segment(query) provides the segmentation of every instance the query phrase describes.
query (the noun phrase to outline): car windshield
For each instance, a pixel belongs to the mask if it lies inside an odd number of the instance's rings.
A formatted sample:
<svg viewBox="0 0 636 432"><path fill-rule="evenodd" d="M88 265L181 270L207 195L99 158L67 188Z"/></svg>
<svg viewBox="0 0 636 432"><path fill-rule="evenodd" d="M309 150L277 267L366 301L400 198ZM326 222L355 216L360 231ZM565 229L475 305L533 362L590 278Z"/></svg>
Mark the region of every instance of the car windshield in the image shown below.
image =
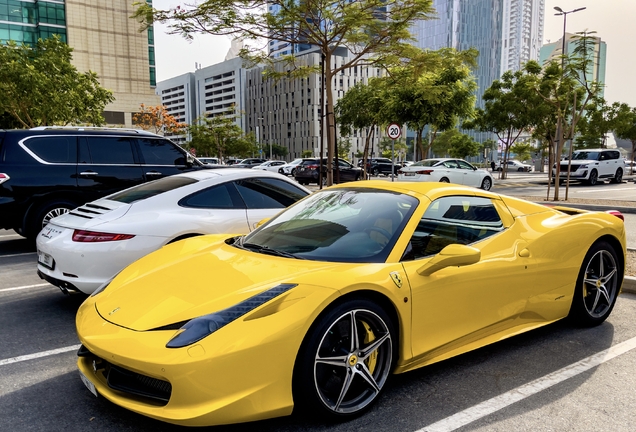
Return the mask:
<svg viewBox="0 0 636 432"><path fill-rule="evenodd" d="M111 200L129 204L133 202L149 198L160 194L169 191L197 182L197 180L189 177L180 177L171 176L142 184L108 196L105 198Z"/></svg>
<svg viewBox="0 0 636 432"><path fill-rule="evenodd" d="M572 159L573 160L598 160L599 158L600 152L594 151L578 151L573 154Z"/></svg>
<svg viewBox="0 0 636 432"><path fill-rule="evenodd" d="M236 244L238 248L242 245L251 250L260 251L264 250L277 252L304 259L333 262L360 262L379 263L385 261L419 201L414 197L389 191L372 189L347 188L316 192L281 213L260 228L249 234Z"/></svg>
<svg viewBox="0 0 636 432"><path fill-rule="evenodd" d="M422 166L431 167L437 165L440 161L441 160L433 159L425 159L427 160L422 160L415 163L410 166Z"/></svg>

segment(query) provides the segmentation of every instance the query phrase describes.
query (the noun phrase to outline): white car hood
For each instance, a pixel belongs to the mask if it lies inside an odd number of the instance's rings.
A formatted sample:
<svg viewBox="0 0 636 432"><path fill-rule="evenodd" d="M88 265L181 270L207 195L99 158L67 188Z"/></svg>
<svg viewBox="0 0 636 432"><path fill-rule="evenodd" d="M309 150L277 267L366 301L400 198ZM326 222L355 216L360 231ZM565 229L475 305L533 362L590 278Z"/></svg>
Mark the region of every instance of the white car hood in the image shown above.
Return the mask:
<svg viewBox="0 0 636 432"><path fill-rule="evenodd" d="M92 229L106 222L110 222L124 216L131 208L130 204L104 199L85 204L63 215L54 218L52 222L61 227L77 229Z"/></svg>

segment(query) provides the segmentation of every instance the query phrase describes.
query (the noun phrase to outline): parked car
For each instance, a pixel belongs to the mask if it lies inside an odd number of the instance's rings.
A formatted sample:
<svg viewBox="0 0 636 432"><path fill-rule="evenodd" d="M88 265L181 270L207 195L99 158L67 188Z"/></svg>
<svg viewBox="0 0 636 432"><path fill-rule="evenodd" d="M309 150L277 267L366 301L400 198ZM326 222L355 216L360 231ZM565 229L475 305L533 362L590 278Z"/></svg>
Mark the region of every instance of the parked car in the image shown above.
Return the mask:
<svg viewBox="0 0 636 432"><path fill-rule="evenodd" d="M205 164L211 164L216 165L220 164L220 162L218 158L212 157L200 157L196 159Z"/></svg>
<svg viewBox="0 0 636 432"><path fill-rule="evenodd" d="M233 163L233 167L238 168L252 168L255 166L262 164L262 163L267 161L266 159L260 158L246 158L234 164Z"/></svg>
<svg viewBox="0 0 636 432"><path fill-rule="evenodd" d="M441 158L437 159L426 159L401 168L398 172L398 181L418 181L433 182L454 183L462 185L477 187L486 190L490 190L494 183L493 177L488 171L476 168L465 160L446 158Z"/></svg>
<svg viewBox="0 0 636 432"><path fill-rule="evenodd" d="M560 182L566 180L568 175L568 166L570 166L570 181L584 181L591 185L595 185L600 181L607 179L614 183L621 183L625 170L625 162L617 149L587 149L574 151L571 160L560 161L558 178ZM555 164L552 169L553 178L557 177Z"/></svg>
<svg viewBox="0 0 636 432"><path fill-rule="evenodd" d="M568 317L575 325L552 328L558 332L584 332L578 326L598 326L610 316L623 283L626 240L623 220L608 213L549 207L472 188L434 183L405 183L371 180L319 190L285 210L248 235L204 236L169 245L131 264L80 306L76 318L80 378L91 392L122 407L159 420L193 427L248 422L299 412L296 423L309 414L322 420L345 420L361 415L379 399L392 377L550 324ZM452 368L469 368L469 362L457 362ZM593 334L613 333L611 325ZM213 269L213 276L202 276L203 269ZM377 421L373 417L359 424Z"/></svg>
<svg viewBox="0 0 636 432"><path fill-rule="evenodd" d="M226 166L227 165L233 165L238 163L242 160L240 159L230 158L225 161Z"/></svg>
<svg viewBox="0 0 636 432"><path fill-rule="evenodd" d="M214 233L246 233L254 229L259 221L274 215L287 206L308 195L310 191L277 173L228 168L221 170L207 170L178 175L133 187L85 205L52 220L37 236L38 275L64 291L78 291L89 294L135 260L165 245L188 237Z"/></svg>
<svg viewBox="0 0 636 432"><path fill-rule="evenodd" d="M306 158L297 166L294 178L301 184L319 183L319 176L320 158ZM335 160L334 159L333 169L334 183L337 182L336 175L336 169L339 169L339 178L340 182L355 181L363 179L363 172L361 168L355 167L347 161L338 158L336 166ZM326 182L327 166L327 160L325 157L322 161L323 168L323 182Z"/></svg>
<svg viewBox="0 0 636 432"><path fill-rule="evenodd" d="M517 172L528 172L532 171L533 167L531 165L523 163L517 160L506 160L507 171L510 172L514 171ZM498 171L503 171L504 161L500 161L499 168L498 166Z"/></svg>
<svg viewBox="0 0 636 432"><path fill-rule="evenodd" d="M0 130L0 228L11 229L33 240L50 219L88 202L120 190L148 181L184 172L205 168L203 164L181 148L164 137L140 130L108 128L68 127L40 127L26 130Z"/></svg>
<svg viewBox="0 0 636 432"><path fill-rule="evenodd" d="M280 168L287 163L285 161L275 160L271 160L262 163L258 165L253 166L252 169L269 171L278 173Z"/></svg>
<svg viewBox="0 0 636 432"><path fill-rule="evenodd" d="M279 168L279 173L280 173L285 175L294 177L295 175L296 169L299 164L303 161L303 158L298 158L280 167Z"/></svg>
<svg viewBox="0 0 636 432"><path fill-rule="evenodd" d="M401 163L397 162L393 164L391 159L385 158L372 158L368 160L366 166L367 170L367 174L375 176L382 174L388 176L392 173L397 174L398 170L402 167ZM358 166L362 168L363 162L364 161L360 160Z"/></svg>

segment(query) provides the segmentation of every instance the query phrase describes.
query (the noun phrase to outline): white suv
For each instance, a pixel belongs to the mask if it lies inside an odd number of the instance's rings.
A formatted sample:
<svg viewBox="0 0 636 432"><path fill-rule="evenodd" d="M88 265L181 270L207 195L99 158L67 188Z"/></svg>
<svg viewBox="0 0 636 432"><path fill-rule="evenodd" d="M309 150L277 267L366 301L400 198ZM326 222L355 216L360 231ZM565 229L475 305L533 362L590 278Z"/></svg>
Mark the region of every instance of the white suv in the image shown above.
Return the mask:
<svg viewBox="0 0 636 432"><path fill-rule="evenodd" d="M584 150L578 150L573 153L571 162L567 160L560 161L560 171L559 180L562 181L566 180L568 172L568 164L571 163L570 174L570 180L575 181L584 181L591 185L597 184L599 180L609 179L612 182L621 184L623 175L625 171L625 163L619 151L615 149L586 149ZM552 171L554 177L556 177L556 163Z"/></svg>

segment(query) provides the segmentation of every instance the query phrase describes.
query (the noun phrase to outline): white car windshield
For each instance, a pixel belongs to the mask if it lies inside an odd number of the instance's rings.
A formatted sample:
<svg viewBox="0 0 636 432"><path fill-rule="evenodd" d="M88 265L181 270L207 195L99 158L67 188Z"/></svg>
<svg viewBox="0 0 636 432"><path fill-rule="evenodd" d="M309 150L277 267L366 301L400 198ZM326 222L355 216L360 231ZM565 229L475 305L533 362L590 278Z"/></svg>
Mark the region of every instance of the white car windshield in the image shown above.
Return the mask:
<svg viewBox="0 0 636 432"><path fill-rule="evenodd" d="M573 154L572 159L573 160L598 160L599 158L600 152L592 151L578 151Z"/></svg>

